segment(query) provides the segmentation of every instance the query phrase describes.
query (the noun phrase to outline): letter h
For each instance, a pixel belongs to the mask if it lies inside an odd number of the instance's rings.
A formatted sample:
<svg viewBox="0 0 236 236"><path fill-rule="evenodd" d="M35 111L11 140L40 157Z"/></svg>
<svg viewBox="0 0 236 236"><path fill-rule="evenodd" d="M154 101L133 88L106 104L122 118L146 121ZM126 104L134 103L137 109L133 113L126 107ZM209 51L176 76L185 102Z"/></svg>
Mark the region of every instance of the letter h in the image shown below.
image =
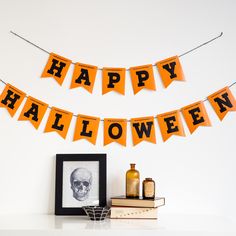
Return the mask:
<svg viewBox="0 0 236 236"><path fill-rule="evenodd" d="M66 63L62 62L57 61L59 60L53 59L52 58L52 63L51 68L46 72L48 73L56 76L60 78L61 77L61 73L63 69L66 65ZM55 74L54 71L54 70L56 70ZM59 65L59 66L57 65L58 63Z"/></svg>

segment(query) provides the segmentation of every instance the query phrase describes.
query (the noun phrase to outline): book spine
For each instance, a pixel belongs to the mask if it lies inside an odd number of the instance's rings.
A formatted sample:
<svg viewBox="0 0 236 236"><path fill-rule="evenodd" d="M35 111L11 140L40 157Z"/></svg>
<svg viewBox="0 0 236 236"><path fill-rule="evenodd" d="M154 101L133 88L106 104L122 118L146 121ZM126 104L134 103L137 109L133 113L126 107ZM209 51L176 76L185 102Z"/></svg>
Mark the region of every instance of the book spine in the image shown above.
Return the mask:
<svg viewBox="0 0 236 236"><path fill-rule="evenodd" d="M157 208L129 208L115 207L111 207L111 214L110 218L113 219L157 219Z"/></svg>
<svg viewBox="0 0 236 236"><path fill-rule="evenodd" d="M127 201L127 200L122 201L118 201L111 199L113 200L111 202L113 206L119 206L134 207L151 208L153 208L160 207L165 205L165 199L161 199L155 202L156 201L142 202L142 200L136 201L130 201L132 200Z"/></svg>

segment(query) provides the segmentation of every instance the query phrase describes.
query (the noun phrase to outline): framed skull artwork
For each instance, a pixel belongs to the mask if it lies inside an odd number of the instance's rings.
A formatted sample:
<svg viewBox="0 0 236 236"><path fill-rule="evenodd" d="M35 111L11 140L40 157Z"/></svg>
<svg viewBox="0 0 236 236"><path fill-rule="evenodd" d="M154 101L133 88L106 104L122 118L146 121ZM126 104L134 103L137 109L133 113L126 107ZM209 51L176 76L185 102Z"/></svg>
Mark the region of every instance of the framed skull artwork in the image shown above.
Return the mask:
<svg viewBox="0 0 236 236"><path fill-rule="evenodd" d="M84 206L106 206L106 154L56 154L56 179L55 202L55 215L85 215L85 211L81 208Z"/></svg>

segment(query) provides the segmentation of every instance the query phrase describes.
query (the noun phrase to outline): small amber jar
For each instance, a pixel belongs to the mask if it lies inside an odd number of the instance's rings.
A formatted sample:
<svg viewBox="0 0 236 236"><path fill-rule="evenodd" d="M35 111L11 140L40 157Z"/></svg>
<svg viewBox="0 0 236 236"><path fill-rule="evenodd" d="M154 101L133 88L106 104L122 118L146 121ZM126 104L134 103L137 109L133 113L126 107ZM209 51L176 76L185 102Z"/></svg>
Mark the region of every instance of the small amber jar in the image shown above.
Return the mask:
<svg viewBox="0 0 236 236"><path fill-rule="evenodd" d="M151 178L146 178L143 182L143 198L146 199L154 199L155 197L155 183L153 179Z"/></svg>

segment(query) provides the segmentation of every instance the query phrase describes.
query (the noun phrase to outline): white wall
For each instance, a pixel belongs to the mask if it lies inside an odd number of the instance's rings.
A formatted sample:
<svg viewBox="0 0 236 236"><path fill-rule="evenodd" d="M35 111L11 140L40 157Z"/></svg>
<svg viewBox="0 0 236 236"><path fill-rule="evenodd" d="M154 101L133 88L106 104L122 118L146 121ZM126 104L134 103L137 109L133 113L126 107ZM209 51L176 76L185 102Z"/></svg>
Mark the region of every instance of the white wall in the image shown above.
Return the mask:
<svg viewBox="0 0 236 236"><path fill-rule="evenodd" d="M234 67L235 63L236 42L235 25L236 20L235 9L236 5L235 1L188 1L127 1L123 0L115 1L102 0L98 1L26 1L0 0L0 77L25 92L52 105L78 113L103 117L118 117L127 118L153 115L179 108L199 100L225 86L235 81ZM200 128L191 136L185 126L187 137L173 137L163 144L158 126L156 125L157 144L143 143L135 147L132 146L130 129L128 128L127 148L114 144L103 147L103 125L100 126L97 145L93 146L85 141L72 142L72 138L75 120L73 120L67 139L64 140L55 133L43 133L47 117L45 117L37 132L29 122L17 121L20 109L13 119L4 109L0 109L0 192L0 213L54 213L54 199L55 157L56 153L107 153L108 169L108 196L124 194L124 176L130 162L136 162L142 178L150 176L156 180L158 195L165 196L167 201L166 207L161 209L162 213L205 214L221 214L233 216L236 209L235 168L236 161L235 154L236 113L230 113L221 123L210 106L206 103L207 110L212 122L212 128ZM224 31L224 36L211 44L181 58L181 61L187 82L174 82L168 89L164 89L155 69L155 75L157 87L157 92L144 91L134 96L129 77L127 77L126 96L112 93L101 96L101 75L97 77L93 95L81 89L69 90L72 66L61 88L53 79L39 79L48 57L47 54L9 34L10 29L17 32L48 50L73 60L100 66L117 66L126 67L151 63L184 52ZM236 96L236 86L231 89ZM1 90L5 87L1 84Z"/></svg>

